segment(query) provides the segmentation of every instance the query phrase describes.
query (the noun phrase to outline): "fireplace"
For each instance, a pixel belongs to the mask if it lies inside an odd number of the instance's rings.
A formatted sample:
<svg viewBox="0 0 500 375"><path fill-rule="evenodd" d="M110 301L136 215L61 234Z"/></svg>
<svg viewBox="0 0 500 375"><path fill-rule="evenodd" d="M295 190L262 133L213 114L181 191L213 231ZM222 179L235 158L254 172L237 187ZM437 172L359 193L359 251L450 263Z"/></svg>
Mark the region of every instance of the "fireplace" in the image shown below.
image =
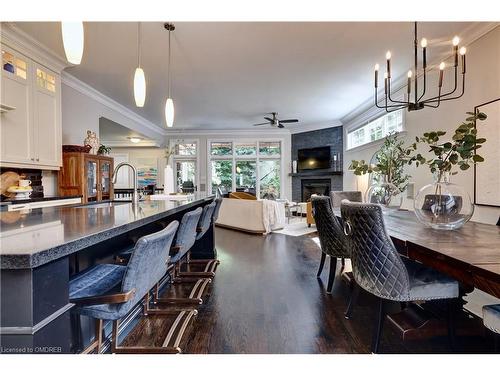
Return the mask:
<svg viewBox="0 0 500 375"><path fill-rule="evenodd" d="M301 179L301 192L302 202L307 202L313 194L322 195L328 196L331 189L331 179L330 178L326 179Z"/></svg>

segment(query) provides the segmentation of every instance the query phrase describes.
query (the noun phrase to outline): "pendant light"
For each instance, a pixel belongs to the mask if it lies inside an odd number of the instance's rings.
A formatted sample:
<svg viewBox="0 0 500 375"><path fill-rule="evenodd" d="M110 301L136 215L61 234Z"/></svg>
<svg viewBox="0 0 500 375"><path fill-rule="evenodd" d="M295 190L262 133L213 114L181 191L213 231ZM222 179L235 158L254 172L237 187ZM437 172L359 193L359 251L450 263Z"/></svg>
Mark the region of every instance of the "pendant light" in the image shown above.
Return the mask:
<svg viewBox="0 0 500 375"><path fill-rule="evenodd" d="M61 30L64 48L67 60L71 63L78 66L81 62L82 57L84 48L84 35L83 22L61 22Z"/></svg>
<svg viewBox="0 0 500 375"><path fill-rule="evenodd" d="M141 67L141 51L140 47L141 33L141 25L138 21L137 42L137 49L138 65L135 70L134 79L134 96L135 102L137 107L143 107L145 102L146 94L146 84L144 71Z"/></svg>
<svg viewBox="0 0 500 375"><path fill-rule="evenodd" d="M169 31L168 44L168 76L167 74L168 82L168 95L165 106L165 116L167 127L172 127L174 120L174 105L173 101L171 97L171 81L170 77L171 61L171 31L175 30L175 26L169 23L165 23L164 28Z"/></svg>

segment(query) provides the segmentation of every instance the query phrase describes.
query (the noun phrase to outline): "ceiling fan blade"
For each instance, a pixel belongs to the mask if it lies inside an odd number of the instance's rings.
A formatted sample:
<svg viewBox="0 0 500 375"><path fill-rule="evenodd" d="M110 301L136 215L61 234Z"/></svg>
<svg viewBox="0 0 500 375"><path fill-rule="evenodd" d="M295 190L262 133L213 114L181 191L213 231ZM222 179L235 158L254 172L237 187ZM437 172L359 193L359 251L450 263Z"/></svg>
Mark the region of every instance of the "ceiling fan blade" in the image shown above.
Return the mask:
<svg viewBox="0 0 500 375"><path fill-rule="evenodd" d="M300 121L297 119L287 119L285 120L280 120L280 123L295 123Z"/></svg>
<svg viewBox="0 0 500 375"><path fill-rule="evenodd" d="M269 125L269 122L264 123L254 124L252 125L254 126L258 126Z"/></svg>
<svg viewBox="0 0 500 375"><path fill-rule="evenodd" d="M271 118L269 117L265 117L263 118L270 122L274 122L275 121Z"/></svg>
<svg viewBox="0 0 500 375"><path fill-rule="evenodd" d="M284 124L283 126L280 122L278 125L278 128L284 128Z"/></svg>

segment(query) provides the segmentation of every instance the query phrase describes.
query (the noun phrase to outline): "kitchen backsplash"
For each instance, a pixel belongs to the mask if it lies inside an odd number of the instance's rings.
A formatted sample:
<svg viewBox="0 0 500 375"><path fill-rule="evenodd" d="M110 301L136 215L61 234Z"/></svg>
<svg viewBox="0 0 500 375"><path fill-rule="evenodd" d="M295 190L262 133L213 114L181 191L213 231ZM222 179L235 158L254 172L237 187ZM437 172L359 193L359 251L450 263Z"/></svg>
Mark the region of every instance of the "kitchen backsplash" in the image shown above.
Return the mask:
<svg viewBox="0 0 500 375"><path fill-rule="evenodd" d="M32 169L5 168L0 168L0 174L10 171L14 172L22 176L26 179L31 180L32 184L31 185L33 191L30 197L33 198L37 198L44 197L44 188L42 182L42 170ZM4 198L6 197L1 197Z"/></svg>

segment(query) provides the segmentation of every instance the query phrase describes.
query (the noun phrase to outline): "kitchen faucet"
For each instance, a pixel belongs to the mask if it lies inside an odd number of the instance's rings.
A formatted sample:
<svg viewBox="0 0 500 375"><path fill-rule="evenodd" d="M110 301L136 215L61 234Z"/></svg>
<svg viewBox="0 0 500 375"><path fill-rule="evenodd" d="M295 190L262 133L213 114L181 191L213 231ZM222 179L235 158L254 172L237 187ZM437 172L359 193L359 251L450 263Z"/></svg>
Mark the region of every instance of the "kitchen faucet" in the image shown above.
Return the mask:
<svg viewBox="0 0 500 375"><path fill-rule="evenodd" d="M127 162L120 162L115 168L113 174L113 184L116 184L117 178L117 173L120 168L124 166L127 166L131 168L134 175L133 186L133 194L132 203L136 205L139 201L138 184L138 174L137 170L135 166Z"/></svg>

